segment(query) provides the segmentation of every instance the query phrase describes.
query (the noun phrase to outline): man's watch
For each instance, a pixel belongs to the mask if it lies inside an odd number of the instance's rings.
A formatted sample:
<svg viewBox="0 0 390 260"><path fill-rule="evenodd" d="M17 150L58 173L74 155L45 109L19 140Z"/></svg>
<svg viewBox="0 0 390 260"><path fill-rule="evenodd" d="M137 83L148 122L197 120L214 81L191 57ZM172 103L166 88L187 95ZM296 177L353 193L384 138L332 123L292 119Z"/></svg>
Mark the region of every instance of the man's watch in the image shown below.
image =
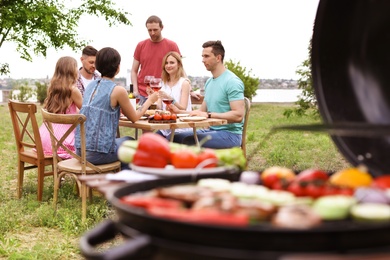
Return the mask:
<svg viewBox="0 0 390 260"><path fill-rule="evenodd" d="M211 112L207 112L208 116L208 118L211 118Z"/></svg>

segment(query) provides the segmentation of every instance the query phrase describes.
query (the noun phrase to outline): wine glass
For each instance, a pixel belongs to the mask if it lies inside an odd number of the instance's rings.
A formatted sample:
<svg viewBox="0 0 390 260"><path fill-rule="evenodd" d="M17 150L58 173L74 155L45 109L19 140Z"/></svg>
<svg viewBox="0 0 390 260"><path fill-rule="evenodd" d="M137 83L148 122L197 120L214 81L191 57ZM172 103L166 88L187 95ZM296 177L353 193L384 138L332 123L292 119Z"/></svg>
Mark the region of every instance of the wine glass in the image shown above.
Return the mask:
<svg viewBox="0 0 390 260"><path fill-rule="evenodd" d="M160 85L161 81L161 78L155 78L151 79L150 83L150 87L152 88L154 92L156 92L160 90L162 86Z"/></svg>
<svg viewBox="0 0 390 260"><path fill-rule="evenodd" d="M144 77L144 83L149 87L150 87L150 83L151 81L154 77L155 76L148 75Z"/></svg>
<svg viewBox="0 0 390 260"><path fill-rule="evenodd" d="M166 97L168 98L163 98L162 101L165 105L165 111L167 107L172 104L174 99L171 97Z"/></svg>

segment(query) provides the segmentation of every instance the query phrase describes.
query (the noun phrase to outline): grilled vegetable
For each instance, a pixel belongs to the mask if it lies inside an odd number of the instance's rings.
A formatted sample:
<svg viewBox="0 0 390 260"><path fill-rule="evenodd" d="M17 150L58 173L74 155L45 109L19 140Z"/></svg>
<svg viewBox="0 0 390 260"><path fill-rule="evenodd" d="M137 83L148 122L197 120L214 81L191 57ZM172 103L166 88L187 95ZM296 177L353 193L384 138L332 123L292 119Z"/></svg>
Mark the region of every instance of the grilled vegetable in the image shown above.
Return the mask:
<svg viewBox="0 0 390 260"><path fill-rule="evenodd" d="M132 163L139 166L163 168L171 162L175 168L194 168L203 162L205 164L202 168L221 166L233 166L242 169L246 168L246 159L241 148L237 147L226 149L217 149L201 148L194 146L189 146L170 142L159 135L152 133L146 133L141 135L140 140L129 140L124 142L118 150L118 156L121 161L125 163ZM148 154L150 158L147 159Z"/></svg>

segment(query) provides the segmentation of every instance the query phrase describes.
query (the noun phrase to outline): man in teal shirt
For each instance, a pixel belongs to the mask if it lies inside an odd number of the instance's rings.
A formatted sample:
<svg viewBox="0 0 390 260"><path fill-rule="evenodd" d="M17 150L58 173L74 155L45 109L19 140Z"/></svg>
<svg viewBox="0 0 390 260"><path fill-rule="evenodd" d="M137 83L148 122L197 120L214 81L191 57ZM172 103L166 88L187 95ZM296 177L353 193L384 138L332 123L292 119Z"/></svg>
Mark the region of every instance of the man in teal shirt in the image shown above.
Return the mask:
<svg viewBox="0 0 390 260"><path fill-rule="evenodd" d="M203 44L202 60L207 70L211 72L213 77L208 79L205 85L205 98L199 110L192 111L190 114L193 116L204 116L210 118L226 119L229 123L225 125L212 126L208 129L203 129L197 130L197 135L200 141L207 136L212 137L202 147L221 149L223 148L240 147L242 140L243 121L245 112L244 93L244 84L236 75L225 67L223 62L225 53L224 47L220 41L208 41ZM189 144L195 144L194 136L192 130L174 135L174 142ZM185 111L180 111L172 104L169 109L174 113L182 113Z"/></svg>

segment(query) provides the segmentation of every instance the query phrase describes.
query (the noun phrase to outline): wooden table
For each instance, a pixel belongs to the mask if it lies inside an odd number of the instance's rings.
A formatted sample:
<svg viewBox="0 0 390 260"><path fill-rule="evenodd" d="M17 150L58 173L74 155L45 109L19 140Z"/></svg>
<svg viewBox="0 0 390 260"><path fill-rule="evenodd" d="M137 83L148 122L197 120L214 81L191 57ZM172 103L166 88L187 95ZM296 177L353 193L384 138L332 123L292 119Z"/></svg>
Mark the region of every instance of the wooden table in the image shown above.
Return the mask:
<svg viewBox="0 0 390 260"><path fill-rule="evenodd" d="M174 135L174 130L180 128L193 128L194 137L196 144L199 145L199 141L196 132L197 128L207 128L211 126L227 124L227 120L223 119L218 119L212 118L199 121L193 121L187 122L181 121L179 117L175 123L149 123L148 120L140 120L133 123L127 120L119 120L119 126L123 127L127 127L149 131L165 130L170 129L172 130L170 141L173 141ZM135 138L137 139L137 130Z"/></svg>

